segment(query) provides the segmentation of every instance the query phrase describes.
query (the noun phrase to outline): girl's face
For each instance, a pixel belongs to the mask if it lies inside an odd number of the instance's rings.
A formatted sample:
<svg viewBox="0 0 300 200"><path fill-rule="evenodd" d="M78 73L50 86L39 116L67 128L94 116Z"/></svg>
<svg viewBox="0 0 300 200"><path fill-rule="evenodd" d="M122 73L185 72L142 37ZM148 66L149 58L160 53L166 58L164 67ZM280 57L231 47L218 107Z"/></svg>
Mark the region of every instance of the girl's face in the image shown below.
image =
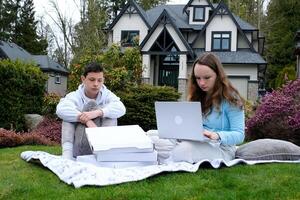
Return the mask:
<svg viewBox="0 0 300 200"><path fill-rule="evenodd" d="M201 90L205 91L203 92L211 93L214 87L217 75L216 74L211 68L205 65L197 64L196 64L194 68L194 73L197 83Z"/></svg>

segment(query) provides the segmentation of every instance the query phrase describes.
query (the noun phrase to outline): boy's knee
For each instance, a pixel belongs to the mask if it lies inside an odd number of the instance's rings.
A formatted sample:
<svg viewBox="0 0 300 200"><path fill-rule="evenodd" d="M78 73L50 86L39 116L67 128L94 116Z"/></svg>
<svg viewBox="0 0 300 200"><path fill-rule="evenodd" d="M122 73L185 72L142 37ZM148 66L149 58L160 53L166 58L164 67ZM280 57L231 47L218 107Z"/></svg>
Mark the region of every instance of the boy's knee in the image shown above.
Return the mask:
<svg viewBox="0 0 300 200"><path fill-rule="evenodd" d="M97 104L95 100L91 100L86 104L85 104L83 108L83 112L87 112L90 111L98 109L97 108Z"/></svg>

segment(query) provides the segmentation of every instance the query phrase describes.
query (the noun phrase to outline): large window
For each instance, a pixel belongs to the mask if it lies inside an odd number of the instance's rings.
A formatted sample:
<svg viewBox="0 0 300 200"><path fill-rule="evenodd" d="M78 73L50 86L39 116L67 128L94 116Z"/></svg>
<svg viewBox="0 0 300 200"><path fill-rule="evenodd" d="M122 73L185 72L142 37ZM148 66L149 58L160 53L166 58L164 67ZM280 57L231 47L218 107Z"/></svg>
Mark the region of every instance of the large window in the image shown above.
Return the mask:
<svg viewBox="0 0 300 200"><path fill-rule="evenodd" d="M204 21L205 19L205 7L197 6L195 6L194 9L193 20L196 21Z"/></svg>
<svg viewBox="0 0 300 200"><path fill-rule="evenodd" d="M139 44L139 31L121 31L121 45L124 46L133 46L135 44Z"/></svg>
<svg viewBox="0 0 300 200"><path fill-rule="evenodd" d="M231 32L212 32L212 50L217 51L230 51L231 44Z"/></svg>

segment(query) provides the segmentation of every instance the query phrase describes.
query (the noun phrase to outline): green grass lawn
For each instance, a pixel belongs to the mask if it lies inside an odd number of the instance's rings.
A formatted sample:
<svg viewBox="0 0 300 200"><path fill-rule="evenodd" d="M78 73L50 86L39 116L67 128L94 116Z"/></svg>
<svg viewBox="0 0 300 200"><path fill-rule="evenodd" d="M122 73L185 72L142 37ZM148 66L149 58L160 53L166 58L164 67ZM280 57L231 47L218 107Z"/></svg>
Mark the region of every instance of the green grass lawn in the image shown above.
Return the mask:
<svg viewBox="0 0 300 200"><path fill-rule="evenodd" d="M103 187L87 186L77 189L60 181L58 177L49 170L38 164L28 163L24 161L20 158L20 153L27 150L40 150L55 154L60 154L60 147L34 146L22 146L15 148L4 148L0 149L0 199L6 200L15 199L24 199L28 200L37 199L102 199L179 199L177 200L185 199L300 199L300 164L264 164L251 166L243 165L239 165L229 168L214 169L201 167L196 173L178 172L160 174L141 181Z"/></svg>

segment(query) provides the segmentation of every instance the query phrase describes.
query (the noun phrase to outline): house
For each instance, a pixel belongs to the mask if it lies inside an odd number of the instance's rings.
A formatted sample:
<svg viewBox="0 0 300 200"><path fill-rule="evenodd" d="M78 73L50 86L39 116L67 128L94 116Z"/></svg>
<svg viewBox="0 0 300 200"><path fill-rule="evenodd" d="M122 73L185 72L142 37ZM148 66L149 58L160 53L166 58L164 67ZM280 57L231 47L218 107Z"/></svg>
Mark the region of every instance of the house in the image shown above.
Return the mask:
<svg viewBox="0 0 300 200"><path fill-rule="evenodd" d="M187 95L187 80L191 73L192 65L195 59L204 52L213 52L218 56L223 64L228 77L244 98L254 101L258 98L259 94L264 88L264 79L267 63L262 57L264 46L264 38L260 37L259 30L232 13L223 1L218 4L213 4L208 0L190 0L186 5L160 5L149 10L145 11L133 0L129 0L128 2L113 21L108 28L108 44L119 43L124 47L132 46L133 42L137 39L141 50L143 67L143 73L142 78L145 83L156 85L166 85L175 87L182 95L181 100L185 100Z"/></svg>
<svg viewBox="0 0 300 200"><path fill-rule="evenodd" d="M24 49L17 45L17 44L9 42L0 41L0 59L4 59L17 60L17 59L24 62L33 62L37 64L46 75L47 73L48 79L46 83L46 91L49 93L55 93L61 96L65 95L67 91L67 77L69 73L67 69L63 67L59 64L52 60L46 55L32 55Z"/></svg>
<svg viewBox="0 0 300 200"><path fill-rule="evenodd" d="M297 68L296 73L296 77L300 78L300 30L298 30L296 34L295 40L296 42L295 50L294 52L297 58L296 65L297 66L296 70Z"/></svg>

